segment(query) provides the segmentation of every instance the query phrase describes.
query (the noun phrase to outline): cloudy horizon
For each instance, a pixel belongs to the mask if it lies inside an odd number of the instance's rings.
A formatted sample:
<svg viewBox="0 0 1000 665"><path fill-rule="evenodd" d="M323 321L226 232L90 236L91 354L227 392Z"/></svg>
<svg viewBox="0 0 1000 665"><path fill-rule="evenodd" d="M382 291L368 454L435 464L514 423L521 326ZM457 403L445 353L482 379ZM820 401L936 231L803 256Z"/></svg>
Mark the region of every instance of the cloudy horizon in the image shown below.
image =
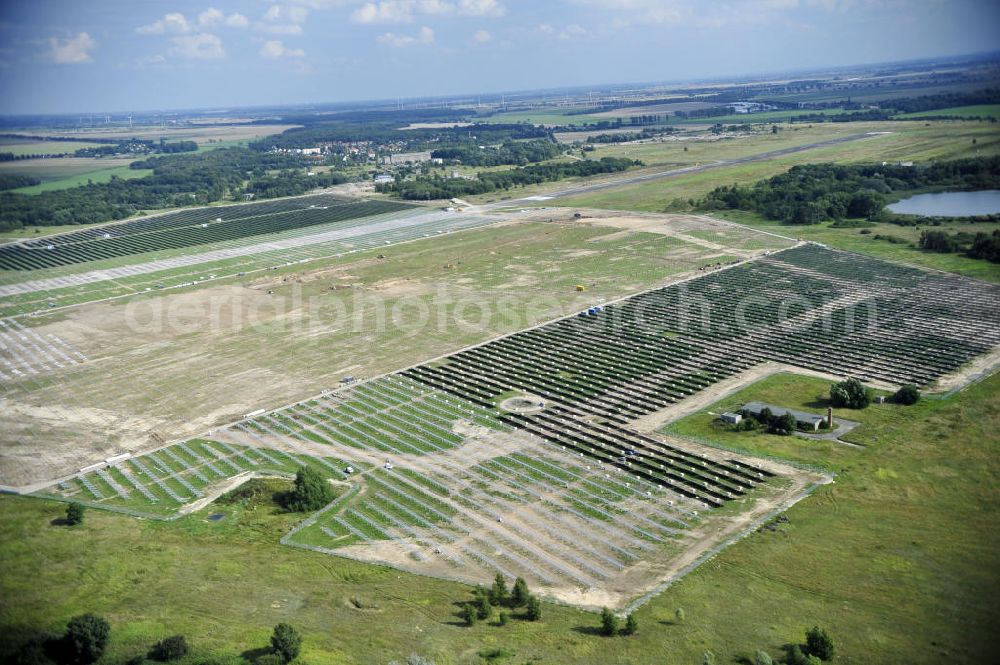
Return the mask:
<svg viewBox="0 0 1000 665"><path fill-rule="evenodd" d="M988 52L996 50L1000 11L994 3L965 0L744 0L737 2L678 0L555 0L544 4L513 0L288 0L284 2L190 0L132 4L116 0L93 5L44 0L30 3L5 3L0 10L0 114L101 112L315 104L377 99L441 97L632 82L689 81L726 76L752 77L786 72Z"/></svg>

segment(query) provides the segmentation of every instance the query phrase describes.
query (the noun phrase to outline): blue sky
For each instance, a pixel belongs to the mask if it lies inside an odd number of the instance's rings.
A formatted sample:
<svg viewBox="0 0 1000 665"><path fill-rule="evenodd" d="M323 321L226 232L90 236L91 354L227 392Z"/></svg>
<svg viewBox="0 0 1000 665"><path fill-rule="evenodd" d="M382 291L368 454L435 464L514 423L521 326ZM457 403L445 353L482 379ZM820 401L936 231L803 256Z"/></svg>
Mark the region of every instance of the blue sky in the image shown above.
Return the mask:
<svg viewBox="0 0 1000 665"><path fill-rule="evenodd" d="M209 108L430 96L621 82L674 81L989 51L1000 47L1000 2L963 0L283 0L279 2L215 0L30 0L0 1L0 113L107 112L160 109Z"/></svg>

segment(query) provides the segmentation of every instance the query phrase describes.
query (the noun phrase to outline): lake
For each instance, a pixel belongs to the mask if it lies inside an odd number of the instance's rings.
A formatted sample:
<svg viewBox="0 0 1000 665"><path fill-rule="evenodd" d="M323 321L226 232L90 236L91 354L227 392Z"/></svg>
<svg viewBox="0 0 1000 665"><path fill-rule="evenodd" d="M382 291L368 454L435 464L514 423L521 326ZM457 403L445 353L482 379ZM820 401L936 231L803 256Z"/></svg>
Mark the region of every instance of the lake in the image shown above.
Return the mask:
<svg viewBox="0 0 1000 665"><path fill-rule="evenodd" d="M916 195L889 205L888 209L894 213L918 215L937 217L964 217L995 214L1000 213L1000 190L985 190L968 192L947 192L923 194Z"/></svg>

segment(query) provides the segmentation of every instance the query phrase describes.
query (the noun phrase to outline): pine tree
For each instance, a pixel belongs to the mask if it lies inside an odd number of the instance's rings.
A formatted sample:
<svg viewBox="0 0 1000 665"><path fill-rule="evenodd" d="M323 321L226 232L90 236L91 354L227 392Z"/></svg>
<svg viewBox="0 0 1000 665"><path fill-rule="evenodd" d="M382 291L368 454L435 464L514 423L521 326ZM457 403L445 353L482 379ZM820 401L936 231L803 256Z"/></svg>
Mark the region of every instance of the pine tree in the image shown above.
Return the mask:
<svg viewBox="0 0 1000 665"><path fill-rule="evenodd" d="M607 636L612 636L618 633L618 619L607 607L603 607L601 615L601 633Z"/></svg>
<svg viewBox="0 0 1000 665"><path fill-rule="evenodd" d="M625 624L622 630L622 635L632 635L636 633L638 626L634 614L631 613L627 615Z"/></svg>
<svg viewBox="0 0 1000 665"><path fill-rule="evenodd" d="M530 593L526 582L523 578L518 577L513 586L510 598L510 605L513 607L520 607L526 605Z"/></svg>
<svg viewBox="0 0 1000 665"><path fill-rule="evenodd" d="M508 599L508 591L506 581L501 573L497 573L495 577L493 585L489 593L489 600L492 605L497 606L505 604Z"/></svg>
<svg viewBox="0 0 1000 665"><path fill-rule="evenodd" d="M541 607L539 599L533 595L530 594L526 602L526 611L525 618L531 621L538 621L541 617Z"/></svg>

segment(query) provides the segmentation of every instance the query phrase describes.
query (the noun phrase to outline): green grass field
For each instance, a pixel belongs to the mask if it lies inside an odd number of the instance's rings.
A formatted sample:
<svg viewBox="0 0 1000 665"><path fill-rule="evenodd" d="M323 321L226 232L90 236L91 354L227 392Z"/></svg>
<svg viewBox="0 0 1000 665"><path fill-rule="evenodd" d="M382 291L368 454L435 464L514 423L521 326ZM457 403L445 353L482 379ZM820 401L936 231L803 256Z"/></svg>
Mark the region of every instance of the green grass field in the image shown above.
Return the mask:
<svg viewBox="0 0 1000 665"><path fill-rule="evenodd" d="M153 173L152 169L132 169L126 165L88 171L71 177L45 182L33 186L18 188L10 191L23 194L36 194L48 191L66 189L90 183L105 183L116 177L122 179L130 179L144 177Z"/></svg>
<svg viewBox="0 0 1000 665"><path fill-rule="evenodd" d="M904 118L917 118L943 116L976 117L985 117L1000 118L1000 105L994 104L992 105L975 105L956 107L911 113L903 114L897 117Z"/></svg>
<svg viewBox="0 0 1000 665"><path fill-rule="evenodd" d="M604 638L593 634L598 616L545 603L543 621L531 623L515 618L505 627L482 623L472 629L461 626L456 602L470 597L465 586L277 545L277 540L300 519L265 503L225 507L226 518L214 524L204 519L215 507L167 524L91 511L81 527L68 528L49 524L63 513L63 503L7 496L0 498L0 554L5 566L0 595L19 602L0 604L0 624L6 637L0 657L40 630L57 630L74 614L91 611L107 616L113 625L109 654L101 663L121 662L145 651L157 638L183 632L196 650L183 664L264 647L273 624L288 620L305 635L302 663L384 663L416 652L442 665L480 663L479 650L500 648L512 651L514 663L698 663L705 648L714 651L720 663L742 662L760 647L774 655L817 622L836 640L839 663L980 663L990 661L996 620L997 567L998 441L992 434L1000 424L1000 378L994 377L946 399L927 399L916 407L877 406L848 416L864 424L850 436L865 449L811 449L812 442L716 432L707 413L695 414L669 428L671 432L833 468L837 481L787 511L789 522L776 531L756 533L726 550L638 610L639 634L629 638ZM828 386L823 381L778 375L730 399L762 399L813 410ZM686 621L674 624L675 608L684 607Z"/></svg>

